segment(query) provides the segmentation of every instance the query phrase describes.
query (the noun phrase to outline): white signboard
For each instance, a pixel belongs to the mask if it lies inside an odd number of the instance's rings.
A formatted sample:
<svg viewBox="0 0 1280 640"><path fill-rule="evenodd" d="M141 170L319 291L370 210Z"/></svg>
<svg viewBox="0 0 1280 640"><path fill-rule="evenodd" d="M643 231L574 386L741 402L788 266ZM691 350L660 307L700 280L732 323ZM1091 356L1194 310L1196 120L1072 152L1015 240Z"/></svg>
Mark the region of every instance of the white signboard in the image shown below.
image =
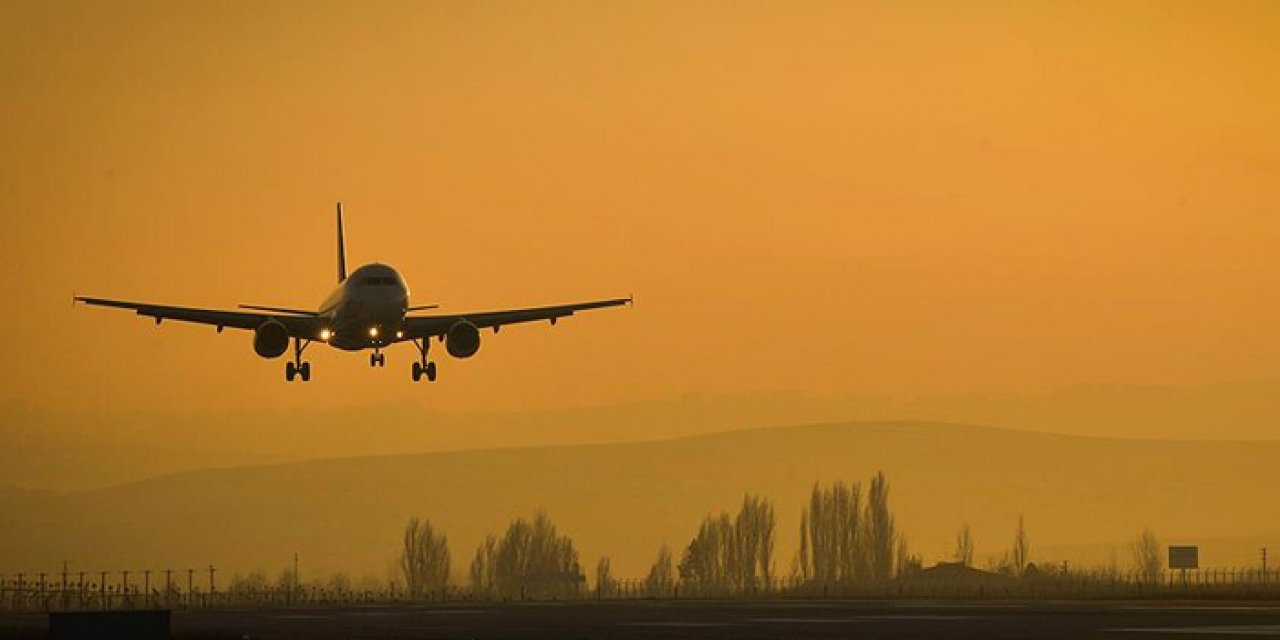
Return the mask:
<svg viewBox="0 0 1280 640"><path fill-rule="evenodd" d="M1168 549L1169 557L1169 561L1168 565L1170 569L1198 569L1198 547L1193 545L1175 546L1171 545Z"/></svg>

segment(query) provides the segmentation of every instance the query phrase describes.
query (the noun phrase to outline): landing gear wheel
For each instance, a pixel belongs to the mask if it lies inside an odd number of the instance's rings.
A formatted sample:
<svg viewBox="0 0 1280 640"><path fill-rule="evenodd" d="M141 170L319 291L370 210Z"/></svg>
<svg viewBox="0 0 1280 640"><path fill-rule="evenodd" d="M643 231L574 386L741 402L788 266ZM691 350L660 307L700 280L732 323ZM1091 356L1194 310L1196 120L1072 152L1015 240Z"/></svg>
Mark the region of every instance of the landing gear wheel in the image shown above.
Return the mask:
<svg viewBox="0 0 1280 640"><path fill-rule="evenodd" d="M377 354L378 364L379 367L385 367L385 354Z"/></svg>
<svg viewBox="0 0 1280 640"><path fill-rule="evenodd" d="M292 382L295 378L300 376L303 382L309 381L310 377L310 366L308 362L303 362L301 358L304 351L311 341L309 340L302 340L296 337L293 340L293 348L294 354L293 361L286 363L285 372L286 381Z"/></svg>
<svg viewBox="0 0 1280 640"><path fill-rule="evenodd" d="M427 360L429 343L427 338L413 340L414 345L418 348L420 355L420 362L413 364L413 380L418 381L424 373L429 381L435 381L436 377L436 364Z"/></svg>

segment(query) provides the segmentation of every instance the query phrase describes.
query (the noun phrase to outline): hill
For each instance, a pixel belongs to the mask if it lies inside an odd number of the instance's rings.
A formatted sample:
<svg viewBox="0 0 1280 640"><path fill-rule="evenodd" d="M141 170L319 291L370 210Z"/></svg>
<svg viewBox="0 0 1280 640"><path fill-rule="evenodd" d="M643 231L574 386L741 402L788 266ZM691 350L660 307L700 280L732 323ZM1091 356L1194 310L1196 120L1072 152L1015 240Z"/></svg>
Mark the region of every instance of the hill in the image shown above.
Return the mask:
<svg viewBox="0 0 1280 640"><path fill-rule="evenodd" d="M981 394L905 397L817 397L791 392L708 395L692 393L676 398L601 406L506 412L448 412L435 409L430 396L417 403L373 403L326 409L310 407L222 410L148 410L33 408L16 402L0 404L0 484L62 491L88 489L197 468L270 464L323 458L447 451L483 448L616 443L664 439L742 429L847 421L920 420L984 425L1071 435L1152 439L1233 440L1275 439L1274 425L1280 422L1280 380L1261 379L1182 387L1108 385L1075 387L1041 395Z"/></svg>
<svg viewBox="0 0 1280 640"><path fill-rule="evenodd" d="M779 571L785 573L794 552L800 507L814 481L862 480L882 468L892 482L892 504L913 548L928 561L948 556L959 523L971 523L980 559L1007 549L1018 515L1026 514L1034 561L1104 562L1104 558L1045 556L1038 550L1084 545L1119 547L1119 562L1127 563L1126 541L1148 524L1168 543L1246 536L1280 543L1273 505L1280 504L1279 442L1153 441L1074 437L939 423L880 422L828 424L738 431L660 441L361 457L184 472L102 489L17 499L0 492L0 571L48 571L66 561L86 569L197 567L213 562L225 575L258 567L276 571L300 552L306 571L384 575L395 552L402 523L411 515L427 516L448 533L459 577L484 534L501 529L510 518L544 508L577 543L589 568L602 553L612 556L616 575L640 576L661 543L681 548L707 512L736 508L744 492L758 492L776 500ZM1252 563L1256 550L1225 545L1202 549L1202 563L1219 565Z"/></svg>

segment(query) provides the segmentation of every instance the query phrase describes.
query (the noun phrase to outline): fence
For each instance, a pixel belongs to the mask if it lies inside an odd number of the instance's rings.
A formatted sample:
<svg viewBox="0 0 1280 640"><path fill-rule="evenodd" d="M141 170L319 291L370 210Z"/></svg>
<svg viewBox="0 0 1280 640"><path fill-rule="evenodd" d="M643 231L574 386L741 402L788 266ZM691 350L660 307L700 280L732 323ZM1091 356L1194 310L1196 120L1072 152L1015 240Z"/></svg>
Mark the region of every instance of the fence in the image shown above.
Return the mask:
<svg viewBox="0 0 1280 640"><path fill-rule="evenodd" d="M683 583L654 588L641 581L619 581L612 587L592 592L592 597L604 599L664 598L713 599L746 598L1137 598L1280 598L1280 571L1242 568L1217 568L1185 571L1163 571L1155 580L1136 571L1092 570L1058 570L1018 576L979 572L960 577L931 575L926 570L886 581L828 582L795 578L777 578L740 587Z"/></svg>
<svg viewBox="0 0 1280 640"><path fill-rule="evenodd" d="M822 582L792 578L759 579L745 586L710 585L691 583L653 585L641 580L615 580L601 589L590 589L582 582L554 592L524 587L501 593L454 587L432 591L416 599L393 584L381 589L324 588L317 586L296 586L217 589L213 567L205 570L155 571L20 573L0 576L0 612L36 612L66 610L86 610L339 607L380 604L554 600L585 601L598 600L818 598L1280 598L1280 572L1238 568L1163 572L1155 581L1136 572L1097 570L1060 570L1019 577L978 572L963 577L930 575L928 570L882 582Z"/></svg>

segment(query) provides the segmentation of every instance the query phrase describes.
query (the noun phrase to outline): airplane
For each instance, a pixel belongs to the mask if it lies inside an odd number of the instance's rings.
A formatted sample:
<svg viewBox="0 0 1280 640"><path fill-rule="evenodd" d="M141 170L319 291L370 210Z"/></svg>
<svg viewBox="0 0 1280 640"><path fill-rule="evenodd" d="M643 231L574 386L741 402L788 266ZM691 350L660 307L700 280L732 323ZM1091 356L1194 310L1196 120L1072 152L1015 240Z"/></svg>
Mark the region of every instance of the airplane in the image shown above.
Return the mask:
<svg viewBox="0 0 1280 640"><path fill-rule="evenodd" d="M371 350L370 367L385 367L384 348L399 342L412 342L419 351L419 360L412 365L412 380L437 380L436 362L427 359L431 338L437 338L454 359L472 358L480 348L481 330L491 328L496 335L504 325L545 320L554 326L558 319L579 311L632 304L630 297L521 309L455 314L417 315L413 313L438 308L436 304L410 306L410 292L405 280L395 268L381 263L366 264L347 274L342 204L337 202L337 286L315 311L270 306L238 305L242 312L160 305L73 295L73 302L132 310L141 316L153 318L158 326L164 319L215 326L219 334L226 328L253 330L253 351L265 359L282 357L292 340L293 357L285 366L286 381L310 381L311 365L302 359L304 351L315 341L343 351Z"/></svg>

